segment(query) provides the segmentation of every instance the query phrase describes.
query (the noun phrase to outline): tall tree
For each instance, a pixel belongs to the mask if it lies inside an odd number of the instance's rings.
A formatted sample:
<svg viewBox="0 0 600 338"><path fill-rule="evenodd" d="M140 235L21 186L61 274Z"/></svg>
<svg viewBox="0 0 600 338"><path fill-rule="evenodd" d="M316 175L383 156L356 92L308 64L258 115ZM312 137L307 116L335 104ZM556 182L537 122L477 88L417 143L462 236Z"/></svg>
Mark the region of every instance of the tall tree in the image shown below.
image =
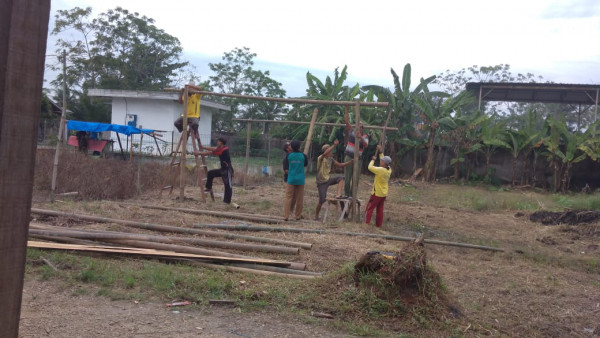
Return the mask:
<svg viewBox="0 0 600 338"><path fill-rule="evenodd" d="M253 59L258 55L251 53L248 47L236 48L229 52L225 52L220 63L209 63L209 67L214 74L210 79L210 83L216 91L223 93L285 98L286 91L282 88L282 84L271 78L269 71L257 70L253 68L254 63ZM263 101L229 98L215 99L231 106L231 111L213 118L213 129L221 131L234 131L233 117L260 119L274 119L276 115L286 111L286 105L278 102ZM266 123L264 132L268 132Z"/></svg>
<svg viewBox="0 0 600 338"><path fill-rule="evenodd" d="M95 102L89 103L87 89L95 88L141 90L159 90L172 84L177 78L178 72L189 63L181 60L182 48L178 39L155 26L153 19L119 7L101 14L96 18L91 18L92 9L76 7L70 10L59 10L55 16L55 26L51 33L59 37L56 43L57 55L63 50L67 50L68 60L67 79L73 104L71 110L78 111L80 119L109 120L108 110ZM62 74L50 83L58 89L62 84ZM67 39L66 31L76 32L75 40ZM50 67L57 70L61 65L55 64Z"/></svg>

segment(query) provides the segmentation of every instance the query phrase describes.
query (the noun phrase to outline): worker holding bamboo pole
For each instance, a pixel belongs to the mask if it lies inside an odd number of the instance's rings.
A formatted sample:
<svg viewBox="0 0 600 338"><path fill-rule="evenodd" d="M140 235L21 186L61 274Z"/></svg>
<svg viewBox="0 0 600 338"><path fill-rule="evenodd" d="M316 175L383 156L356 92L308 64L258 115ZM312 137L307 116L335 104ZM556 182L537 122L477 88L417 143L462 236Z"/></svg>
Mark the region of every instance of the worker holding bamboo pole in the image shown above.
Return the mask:
<svg viewBox="0 0 600 338"><path fill-rule="evenodd" d="M360 124L360 129L357 133L353 128L349 121L349 114L347 109L345 115L346 133L348 137L348 141L345 150L345 163L353 159L355 151L359 151L358 167L360 171L362 167L362 152L368 147L369 141L369 136L364 131L364 126L362 122ZM344 169L344 192L345 196L353 196L352 194L353 176L354 170L353 166L346 166ZM357 176L357 182L360 176L360 173Z"/></svg>
<svg viewBox="0 0 600 338"><path fill-rule="evenodd" d="M342 190L344 183L344 177L340 176L330 177L331 168L333 164L337 167L345 167L353 163L355 159L342 163L336 161L332 156L333 149L336 148L339 143L338 139L335 139L333 145L324 144L322 147L323 153L317 158L317 172L316 181L319 199L316 207L315 220L319 220L319 215L322 205L326 202L327 196L327 191L329 186L337 184L337 191L336 198L342 198Z"/></svg>
<svg viewBox="0 0 600 338"><path fill-rule="evenodd" d="M231 159L229 149L226 145L226 139L221 137L217 141L217 147L207 147L200 145L200 148L209 151L199 154L203 156L214 155L219 156L220 164L220 168L208 171L205 189L205 193L210 193L212 189L212 185L214 178L221 177L224 184L224 197L223 202L227 204L231 204L232 192L232 188L234 171L231 163Z"/></svg>
<svg viewBox="0 0 600 338"><path fill-rule="evenodd" d="M384 209L384 205L388 192L388 185L391 174L391 170L390 166L392 159L388 156L384 156L381 145L377 145L377 151L368 165L368 170L375 174L375 176L372 193L366 208L365 219L366 224L369 224L374 210L377 209L376 214L376 226L381 227L383 223ZM377 157L377 153L379 153L380 167L375 167L375 161Z"/></svg>
<svg viewBox="0 0 600 338"><path fill-rule="evenodd" d="M308 165L308 159L307 155L301 152L300 149L301 142L297 140L291 141L292 152L288 154L284 161L284 166L288 166L288 174L284 210L284 221L289 219L292 200L295 198L296 202L295 219L298 220L302 219L303 201L305 178L305 172L304 168Z"/></svg>
<svg viewBox="0 0 600 338"><path fill-rule="evenodd" d="M286 161L287 155L293 151L290 142L286 142L283 147L283 150L285 154L283 158L283 162L284 182L284 196L287 189L288 183L287 183L289 168L289 163ZM294 212L295 208L296 202L295 196L293 196L291 202L290 212Z"/></svg>
<svg viewBox="0 0 600 338"><path fill-rule="evenodd" d="M187 122L194 132L195 136L199 141L199 135L198 131L200 115L200 106L201 94L195 93L191 93L188 89L187 108L187 114L188 118ZM185 87L181 89L179 96L179 103L184 104L184 97L185 88L197 90L201 91L203 88L196 86L192 83L189 84L185 85ZM174 125L181 134L183 131L183 115L174 122Z"/></svg>

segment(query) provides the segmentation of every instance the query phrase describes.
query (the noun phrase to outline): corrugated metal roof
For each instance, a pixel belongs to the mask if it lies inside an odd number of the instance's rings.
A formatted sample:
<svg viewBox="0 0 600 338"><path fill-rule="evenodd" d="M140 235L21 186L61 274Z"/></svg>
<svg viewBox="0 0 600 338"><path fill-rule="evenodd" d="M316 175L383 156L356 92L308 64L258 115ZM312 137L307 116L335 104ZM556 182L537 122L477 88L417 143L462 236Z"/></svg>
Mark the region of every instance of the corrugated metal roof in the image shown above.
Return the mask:
<svg viewBox="0 0 600 338"><path fill-rule="evenodd" d="M109 89L88 89L88 96L99 97L122 98L131 98L155 100L166 100L177 101L179 97L179 92L166 92L144 91L121 90ZM230 111L230 107L219 103L203 99L202 101L202 105L221 110Z"/></svg>
<svg viewBox="0 0 600 338"><path fill-rule="evenodd" d="M466 89L474 94L475 98L481 96L481 100L489 101L528 102L539 102L552 103L573 104L596 105L598 104L600 89L600 85L582 84L566 84L544 83L511 83L471 82L466 84Z"/></svg>

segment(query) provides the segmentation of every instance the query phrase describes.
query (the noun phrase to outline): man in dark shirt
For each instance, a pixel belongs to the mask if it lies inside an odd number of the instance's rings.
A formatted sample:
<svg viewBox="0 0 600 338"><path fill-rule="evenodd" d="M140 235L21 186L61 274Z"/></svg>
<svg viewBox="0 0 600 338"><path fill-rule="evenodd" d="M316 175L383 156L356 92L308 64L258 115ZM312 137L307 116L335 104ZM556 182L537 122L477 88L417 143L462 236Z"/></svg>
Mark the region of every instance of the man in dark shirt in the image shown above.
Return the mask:
<svg viewBox="0 0 600 338"><path fill-rule="evenodd" d="M204 156L211 155L215 155L219 156L221 167L220 169L215 169L208 171L205 189L206 192L211 192L213 180L216 177L222 177L225 189L224 190L224 197L223 201L228 204L231 203L232 193L232 182L234 173L228 148L226 145L226 139L222 138L218 138L216 147L207 147L201 146L201 148L208 151L200 154Z"/></svg>

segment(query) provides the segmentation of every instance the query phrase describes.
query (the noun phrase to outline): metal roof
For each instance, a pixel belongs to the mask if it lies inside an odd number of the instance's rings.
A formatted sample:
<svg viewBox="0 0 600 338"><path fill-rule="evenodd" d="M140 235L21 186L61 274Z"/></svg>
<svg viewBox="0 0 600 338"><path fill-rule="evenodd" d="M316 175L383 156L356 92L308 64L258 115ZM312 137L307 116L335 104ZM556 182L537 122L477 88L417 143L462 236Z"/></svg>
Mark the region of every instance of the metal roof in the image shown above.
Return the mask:
<svg viewBox="0 0 600 338"><path fill-rule="evenodd" d="M134 98L138 99L161 100L179 101L179 92L166 92L144 91L121 90L109 89L88 89L88 96L118 98ZM203 99L201 104L206 107L209 107L221 110L230 111L230 106L225 105L215 102Z"/></svg>
<svg viewBox="0 0 600 338"><path fill-rule="evenodd" d="M571 104L598 105L600 89L600 85L580 84L529 83L509 83L471 82L466 84L466 89L474 94L474 96L486 101L532 102Z"/></svg>

